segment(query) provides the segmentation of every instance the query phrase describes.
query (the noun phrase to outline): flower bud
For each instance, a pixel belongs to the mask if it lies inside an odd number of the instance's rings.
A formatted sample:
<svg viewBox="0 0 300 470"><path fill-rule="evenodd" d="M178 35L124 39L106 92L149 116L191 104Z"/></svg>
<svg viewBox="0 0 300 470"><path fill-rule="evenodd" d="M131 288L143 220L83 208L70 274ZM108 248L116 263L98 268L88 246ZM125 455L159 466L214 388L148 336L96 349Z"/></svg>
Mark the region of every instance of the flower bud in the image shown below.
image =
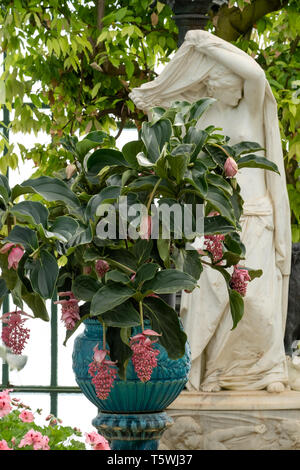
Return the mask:
<svg viewBox="0 0 300 470"><path fill-rule="evenodd" d="M224 169L226 177L234 177L236 174L238 170L238 166L236 162L232 157L228 157L224 165Z"/></svg>
<svg viewBox="0 0 300 470"><path fill-rule="evenodd" d="M110 268L108 263L107 262L107 261L99 259L96 263L95 268L98 276L101 278L108 272Z"/></svg>

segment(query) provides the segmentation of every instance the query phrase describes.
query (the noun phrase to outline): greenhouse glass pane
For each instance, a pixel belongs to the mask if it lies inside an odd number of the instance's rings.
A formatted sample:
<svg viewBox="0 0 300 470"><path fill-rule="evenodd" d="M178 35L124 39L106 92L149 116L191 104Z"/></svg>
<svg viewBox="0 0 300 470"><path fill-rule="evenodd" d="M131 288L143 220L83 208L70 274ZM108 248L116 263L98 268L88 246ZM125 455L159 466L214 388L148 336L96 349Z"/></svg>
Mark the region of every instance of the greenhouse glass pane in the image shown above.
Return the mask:
<svg viewBox="0 0 300 470"><path fill-rule="evenodd" d="M95 429L91 423L92 419L96 417L98 413L97 408L91 403L88 400L84 395L80 394L60 394L58 400L58 416L63 422L62 424L66 426L78 427L82 432L86 432L95 431Z"/></svg>
<svg viewBox="0 0 300 470"><path fill-rule="evenodd" d="M35 417L35 423L42 426L46 424L45 418L49 415L50 405L50 399L48 394L43 393L22 393L17 391L12 393L11 391L10 396L20 399L20 403L30 407ZM37 413L36 410L42 410L41 414Z"/></svg>
<svg viewBox="0 0 300 470"><path fill-rule="evenodd" d="M73 344L75 339L84 329L84 325L81 325L76 331L72 337L70 338L65 347L63 344L65 337L66 331L62 323L58 320L58 386L77 386L72 368L72 358ZM58 319L60 318L60 308L59 306Z"/></svg>

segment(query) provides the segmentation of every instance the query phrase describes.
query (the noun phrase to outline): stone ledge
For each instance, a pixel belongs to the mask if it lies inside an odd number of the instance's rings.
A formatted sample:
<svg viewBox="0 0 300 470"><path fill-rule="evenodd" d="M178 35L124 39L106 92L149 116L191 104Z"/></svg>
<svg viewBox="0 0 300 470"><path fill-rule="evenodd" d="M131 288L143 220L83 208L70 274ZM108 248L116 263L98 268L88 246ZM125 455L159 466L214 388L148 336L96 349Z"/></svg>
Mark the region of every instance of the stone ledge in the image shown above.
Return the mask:
<svg viewBox="0 0 300 470"><path fill-rule="evenodd" d="M181 393L179 397L168 407L168 410L228 410L267 410L300 409L300 392L294 391L285 391L281 393L269 393L266 391L229 391L227 390L214 393L185 391Z"/></svg>

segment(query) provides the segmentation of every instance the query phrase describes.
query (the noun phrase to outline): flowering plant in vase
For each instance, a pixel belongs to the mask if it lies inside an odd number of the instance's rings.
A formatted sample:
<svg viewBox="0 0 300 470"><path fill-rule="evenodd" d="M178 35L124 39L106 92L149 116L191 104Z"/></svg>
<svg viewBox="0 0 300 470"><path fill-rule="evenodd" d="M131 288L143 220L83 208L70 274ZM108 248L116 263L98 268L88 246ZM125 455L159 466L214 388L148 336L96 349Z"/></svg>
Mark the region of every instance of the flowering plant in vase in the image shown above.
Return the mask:
<svg viewBox="0 0 300 470"><path fill-rule="evenodd" d="M103 340L101 350L97 345L90 367L90 375L99 396L105 399L108 395L118 372L121 379L126 377L126 366L131 358L140 381L148 381L157 362L156 341L162 345L171 359L176 359L184 355L186 338L176 311L162 299L161 294L171 294L183 290L190 292L196 288L203 268L218 270L223 276L227 286L234 329L243 315L243 300L248 282L261 275L261 271L239 265L245 257L245 248L239 237L240 226L239 222L243 203L235 176L239 168L256 167L278 172L276 165L255 153L262 148L257 142L243 142L230 146L228 137L219 134L213 126L203 129L197 127L198 120L214 99L206 98L195 103L177 102L167 110L157 107L152 109L152 122L143 122L139 140L127 143L121 151L111 147L112 138L103 132L92 132L80 141L74 136L61 142L70 151L70 160L64 173L57 176L32 178L10 189L6 177L0 174L1 238L0 264L2 272L0 280L0 298L11 292L18 316L28 307L35 317L49 320L44 301L58 292L67 341L85 319L92 318L99 320L103 327ZM205 237L201 251L194 248L193 242L200 237ZM141 326L141 333L133 335L131 328ZM14 318L14 312L10 312L8 323ZM26 195L25 200L19 201L21 195Z"/></svg>

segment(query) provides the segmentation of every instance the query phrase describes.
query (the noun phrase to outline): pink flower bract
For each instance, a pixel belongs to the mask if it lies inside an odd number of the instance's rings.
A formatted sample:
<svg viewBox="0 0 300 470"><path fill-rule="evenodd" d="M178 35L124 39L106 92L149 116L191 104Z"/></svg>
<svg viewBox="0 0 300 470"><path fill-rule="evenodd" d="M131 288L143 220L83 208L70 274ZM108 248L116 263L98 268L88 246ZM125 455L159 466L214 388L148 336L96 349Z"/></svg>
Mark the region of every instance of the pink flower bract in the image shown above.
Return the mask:
<svg viewBox="0 0 300 470"><path fill-rule="evenodd" d="M104 276L110 269L109 265L107 262L107 261L99 259L99 260L96 261L95 267L97 274L100 278L104 277Z"/></svg>
<svg viewBox="0 0 300 470"><path fill-rule="evenodd" d="M2 329L2 340L5 345L12 350L14 354L20 355L25 347L26 344L30 337L30 331L28 328L24 328L24 324L27 319L22 318L21 315L26 313L22 311L15 311L4 314L2 318L4 325Z"/></svg>
<svg viewBox="0 0 300 470"><path fill-rule="evenodd" d="M238 166L236 162L232 157L228 157L224 165L224 170L226 177L234 177L236 174L238 170Z"/></svg>
<svg viewBox="0 0 300 470"><path fill-rule="evenodd" d="M109 360L104 359L109 352L105 350L99 350L97 345L94 349L94 354L93 361L89 365L89 373L92 377L92 382L95 387L96 393L99 398L104 400L107 399L112 388L117 375L117 371L115 367L113 367L116 363Z"/></svg>
<svg viewBox="0 0 300 470"><path fill-rule="evenodd" d="M62 314L61 319L64 323L67 330L71 330L75 328L76 322L80 320L78 300L71 291L64 292L58 293L59 297L70 297L69 300L62 300L54 302L56 304L60 304L62 307Z"/></svg>
<svg viewBox="0 0 300 470"><path fill-rule="evenodd" d="M204 248L212 254L213 258L213 262L217 262L221 260L223 256L223 247L222 242L224 241L225 237L225 236L221 234L218 234L214 235L205 235L204 239Z"/></svg>
<svg viewBox="0 0 300 470"><path fill-rule="evenodd" d="M247 285L248 282L252 280L247 270L242 268L237 265L235 266L234 267L234 271L231 277L230 286L233 289L237 291L240 295L244 296L246 295Z"/></svg>
<svg viewBox="0 0 300 470"><path fill-rule="evenodd" d="M158 333L152 330L145 330L141 333L136 335L130 339L130 346L133 352L132 358L132 362L136 373L139 379L143 382L149 381L151 377L153 369L157 366L157 357L159 354L159 350L153 348L153 344L157 340L151 341L148 336L160 336Z"/></svg>

